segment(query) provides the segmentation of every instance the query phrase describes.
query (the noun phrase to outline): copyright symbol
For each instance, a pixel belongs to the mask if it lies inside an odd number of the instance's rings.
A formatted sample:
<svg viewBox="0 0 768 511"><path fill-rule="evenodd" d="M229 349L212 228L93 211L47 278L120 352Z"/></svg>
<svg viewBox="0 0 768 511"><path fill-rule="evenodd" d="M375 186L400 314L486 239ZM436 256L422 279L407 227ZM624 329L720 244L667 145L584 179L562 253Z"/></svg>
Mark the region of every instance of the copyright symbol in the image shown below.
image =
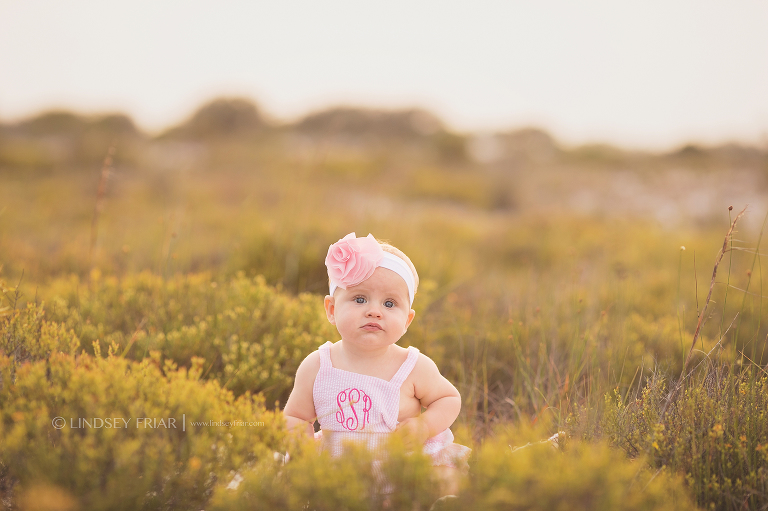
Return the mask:
<svg viewBox="0 0 768 511"><path fill-rule="evenodd" d="M56 417L52 420L52 424L55 429L62 429L66 424L66 420L62 417Z"/></svg>

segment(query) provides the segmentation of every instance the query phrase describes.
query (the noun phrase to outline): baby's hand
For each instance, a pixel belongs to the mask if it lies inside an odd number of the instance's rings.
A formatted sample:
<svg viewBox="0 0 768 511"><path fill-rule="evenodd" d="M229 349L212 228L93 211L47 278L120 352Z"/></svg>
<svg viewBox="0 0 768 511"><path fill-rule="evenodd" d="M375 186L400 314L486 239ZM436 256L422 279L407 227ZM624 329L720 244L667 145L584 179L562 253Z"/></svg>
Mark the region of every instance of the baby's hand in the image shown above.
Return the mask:
<svg viewBox="0 0 768 511"><path fill-rule="evenodd" d="M413 450L421 449L421 448L429 437L429 429L427 423L420 417L415 417L406 419L398 424L395 431L399 433L403 437L406 448Z"/></svg>

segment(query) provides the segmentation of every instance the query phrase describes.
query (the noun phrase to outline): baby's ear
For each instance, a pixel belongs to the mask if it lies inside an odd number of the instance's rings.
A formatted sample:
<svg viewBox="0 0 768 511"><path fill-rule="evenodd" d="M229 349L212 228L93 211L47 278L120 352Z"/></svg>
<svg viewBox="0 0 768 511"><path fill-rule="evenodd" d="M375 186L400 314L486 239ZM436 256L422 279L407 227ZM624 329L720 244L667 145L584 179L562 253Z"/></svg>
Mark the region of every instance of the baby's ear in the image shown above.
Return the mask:
<svg viewBox="0 0 768 511"><path fill-rule="evenodd" d="M335 301L334 297L330 295L326 295L324 301L324 306L326 314L328 320L331 324L335 325Z"/></svg>
<svg viewBox="0 0 768 511"><path fill-rule="evenodd" d="M411 309L408 315L405 327L405 330L408 330L407 329L413 320L415 316L415 310Z"/></svg>

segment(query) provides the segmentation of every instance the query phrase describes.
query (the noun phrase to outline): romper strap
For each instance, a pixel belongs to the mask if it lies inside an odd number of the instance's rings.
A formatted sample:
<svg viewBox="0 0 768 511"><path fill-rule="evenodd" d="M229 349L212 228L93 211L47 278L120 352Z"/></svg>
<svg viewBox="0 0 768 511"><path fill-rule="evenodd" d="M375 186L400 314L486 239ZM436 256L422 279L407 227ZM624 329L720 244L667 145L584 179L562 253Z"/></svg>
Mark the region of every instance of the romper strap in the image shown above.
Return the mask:
<svg viewBox="0 0 768 511"><path fill-rule="evenodd" d="M390 381L390 383L399 387L401 386L413 369L418 359L419 350L411 345L408 349L408 354L405 362L401 366L397 372Z"/></svg>
<svg viewBox="0 0 768 511"><path fill-rule="evenodd" d="M318 350L320 354L321 369L324 368L331 368L332 364L330 354L330 347L333 343L331 341L327 341L326 343L320 346Z"/></svg>

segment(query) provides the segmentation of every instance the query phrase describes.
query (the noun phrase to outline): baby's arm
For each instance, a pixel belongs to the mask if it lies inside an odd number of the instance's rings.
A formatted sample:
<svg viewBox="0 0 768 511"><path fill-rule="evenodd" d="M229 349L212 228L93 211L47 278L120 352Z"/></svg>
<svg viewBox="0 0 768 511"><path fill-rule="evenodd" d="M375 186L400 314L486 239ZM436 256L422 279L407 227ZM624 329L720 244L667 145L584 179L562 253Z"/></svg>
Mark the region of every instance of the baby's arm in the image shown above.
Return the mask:
<svg viewBox="0 0 768 511"><path fill-rule="evenodd" d="M414 395L427 410L418 417L404 420L397 428L408 428L416 435L419 442L421 443L443 431L451 425L459 415L461 407L461 397L457 389L445 378L441 375L435 363L429 358L421 353L413 372Z"/></svg>
<svg viewBox="0 0 768 511"><path fill-rule="evenodd" d="M313 396L313 385L320 368L320 359L319 354L316 350L304 359L297 370L293 389L283 411L288 430L304 428L307 434L313 435L314 431L313 424L316 418Z"/></svg>

